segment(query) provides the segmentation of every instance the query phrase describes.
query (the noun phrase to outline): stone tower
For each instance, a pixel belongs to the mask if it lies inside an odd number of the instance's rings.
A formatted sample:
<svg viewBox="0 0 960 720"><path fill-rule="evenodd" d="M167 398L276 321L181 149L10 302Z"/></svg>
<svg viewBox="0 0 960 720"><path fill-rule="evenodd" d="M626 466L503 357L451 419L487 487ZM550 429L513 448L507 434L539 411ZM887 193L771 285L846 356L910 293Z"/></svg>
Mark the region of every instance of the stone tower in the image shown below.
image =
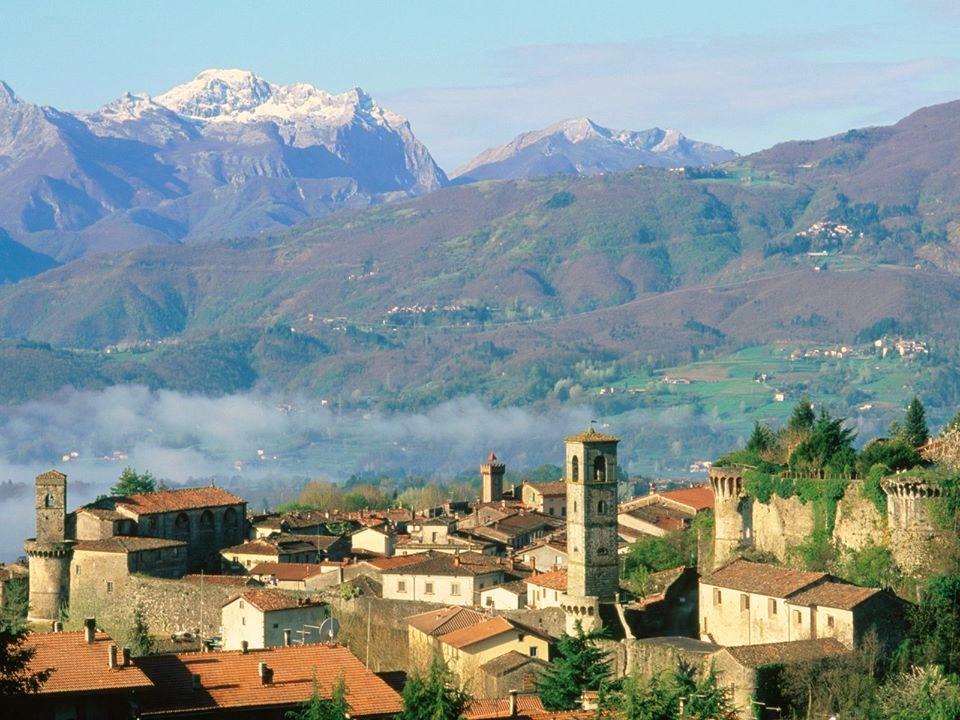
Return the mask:
<svg viewBox="0 0 960 720"><path fill-rule="evenodd" d="M887 520L890 533L890 547L894 560L906 573L911 574L927 565L936 555L938 549L943 547L943 536L946 531L937 526L930 514L930 500L942 496L942 489L922 478L912 477L907 473L883 479L881 483L887 502Z"/></svg>
<svg viewBox="0 0 960 720"><path fill-rule="evenodd" d="M481 482L482 488L481 497L481 501L485 503L496 502L502 499L503 487L503 479L505 472L505 464L499 462L495 454L491 451L487 462L481 465Z"/></svg>
<svg viewBox="0 0 960 720"><path fill-rule="evenodd" d="M708 473L709 479L714 495L714 566L720 565L731 559L744 542L744 525L740 507L743 486L742 469L737 467L711 467Z"/></svg>
<svg viewBox="0 0 960 720"><path fill-rule="evenodd" d="M619 582L617 518L617 438L595 432L592 428L585 432L565 438L566 453L565 472L567 515L567 593L562 605L566 615L567 632L571 634L578 619L586 632L601 626L600 605L616 603L619 595Z"/></svg>
<svg viewBox="0 0 960 720"><path fill-rule="evenodd" d="M28 619L35 622L59 620L61 607L68 601L69 574L73 541L68 539L66 526L67 476L55 470L36 476L36 537L26 541L24 547L29 559L29 610Z"/></svg>

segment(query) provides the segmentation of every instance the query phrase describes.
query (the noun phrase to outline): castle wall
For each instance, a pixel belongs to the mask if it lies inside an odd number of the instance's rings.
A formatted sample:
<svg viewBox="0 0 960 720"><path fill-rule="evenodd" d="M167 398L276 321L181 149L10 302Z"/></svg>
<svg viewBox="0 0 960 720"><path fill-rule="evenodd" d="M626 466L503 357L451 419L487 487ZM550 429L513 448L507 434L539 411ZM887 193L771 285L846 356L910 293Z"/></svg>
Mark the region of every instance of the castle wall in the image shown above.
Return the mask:
<svg viewBox="0 0 960 720"><path fill-rule="evenodd" d="M785 499L773 494L768 503L752 500L750 507L751 526L748 535L748 543L758 551L771 553L781 561L785 561L789 549L802 543L809 537L814 528L813 507L811 503L804 504L796 497Z"/></svg>
<svg viewBox="0 0 960 720"><path fill-rule="evenodd" d="M862 495L862 481L855 481L850 483L843 498L838 502L833 535L834 542L841 550L858 551L870 545L884 545L889 537L886 520L880 513L870 499Z"/></svg>
<svg viewBox="0 0 960 720"><path fill-rule="evenodd" d="M29 564L29 606L28 619L32 622L47 622L59 619L61 612L61 604L67 600L70 580L69 574L71 549L69 543L54 544L46 543L42 545L28 541L25 546L28 552Z"/></svg>

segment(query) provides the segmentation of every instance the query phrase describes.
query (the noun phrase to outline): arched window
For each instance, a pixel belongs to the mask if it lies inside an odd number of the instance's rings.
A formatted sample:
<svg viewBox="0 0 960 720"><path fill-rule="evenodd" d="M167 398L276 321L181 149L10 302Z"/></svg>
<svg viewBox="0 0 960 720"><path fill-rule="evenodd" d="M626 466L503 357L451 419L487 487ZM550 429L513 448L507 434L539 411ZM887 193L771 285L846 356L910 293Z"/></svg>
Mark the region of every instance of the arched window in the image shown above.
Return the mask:
<svg viewBox="0 0 960 720"><path fill-rule="evenodd" d="M229 506L224 513L223 518L224 527L229 530L233 530L237 528L238 524L238 515L236 510Z"/></svg>
<svg viewBox="0 0 960 720"><path fill-rule="evenodd" d="M572 482L579 482L579 460L577 456L573 456L571 464L571 478Z"/></svg>
<svg viewBox="0 0 960 720"><path fill-rule="evenodd" d="M190 523L189 516L185 513L181 512L176 518L174 524L174 532L178 535L189 535L190 529Z"/></svg>
<svg viewBox="0 0 960 720"><path fill-rule="evenodd" d="M47 493L44 499L44 507L49 508L54 507L54 499L52 493Z"/></svg>
<svg viewBox="0 0 960 720"><path fill-rule="evenodd" d="M606 482L606 458L602 455L598 455L594 461L594 480L597 482Z"/></svg>
<svg viewBox="0 0 960 720"><path fill-rule="evenodd" d="M201 531L213 531L215 526L214 514L208 509L201 514L199 521L199 526Z"/></svg>

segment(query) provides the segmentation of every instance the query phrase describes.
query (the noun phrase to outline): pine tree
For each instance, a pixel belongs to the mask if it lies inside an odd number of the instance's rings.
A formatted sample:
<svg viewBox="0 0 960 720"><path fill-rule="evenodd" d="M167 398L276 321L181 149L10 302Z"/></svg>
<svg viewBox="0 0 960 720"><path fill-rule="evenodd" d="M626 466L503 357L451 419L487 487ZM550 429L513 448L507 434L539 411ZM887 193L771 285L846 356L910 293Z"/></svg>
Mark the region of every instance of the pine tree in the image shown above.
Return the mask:
<svg viewBox="0 0 960 720"><path fill-rule="evenodd" d="M904 420L902 431L904 439L911 447L919 447L925 444L929 438L929 432L926 420L924 407L915 395L909 405Z"/></svg>
<svg viewBox="0 0 960 720"><path fill-rule="evenodd" d="M126 467L122 472L117 483L110 488L111 495L120 496L152 492L156 491L156 481L153 475L148 471L139 474L133 467Z"/></svg>
<svg viewBox="0 0 960 720"><path fill-rule="evenodd" d="M607 654L598 646L598 641L605 637L605 632L601 630L584 633L581 625L578 621L574 635L564 634L557 643L557 654L551 663L541 674L536 683L536 690L544 706L549 710L570 710L580 706L582 693L589 690L598 691L602 683L610 677L611 670L607 662Z"/></svg>
<svg viewBox="0 0 960 720"><path fill-rule="evenodd" d="M800 432L812 430L816 417L812 406L807 395L803 395L794 408L791 416L788 422L788 429L795 432Z"/></svg>
<svg viewBox="0 0 960 720"><path fill-rule="evenodd" d="M334 685L332 689L330 698L325 698L320 694L318 684L314 676L312 695L298 710L288 711L285 715L286 720L344 720L347 716L349 706L345 698L345 683L341 675Z"/></svg>
<svg viewBox="0 0 960 720"><path fill-rule="evenodd" d="M132 649L134 655L138 657L151 654L154 650L154 642L149 631L149 627L147 623L141 606L137 605L133 612Z"/></svg>
<svg viewBox="0 0 960 720"><path fill-rule="evenodd" d="M470 699L468 694L456 686L453 676L439 653L433 659L425 676L418 673L408 678L402 693L403 708L395 720L462 720L465 709Z"/></svg>
<svg viewBox="0 0 960 720"><path fill-rule="evenodd" d="M766 451L773 447L775 439L773 433L769 427L755 420L753 431L746 445L746 449L758 453Z"/></svg>

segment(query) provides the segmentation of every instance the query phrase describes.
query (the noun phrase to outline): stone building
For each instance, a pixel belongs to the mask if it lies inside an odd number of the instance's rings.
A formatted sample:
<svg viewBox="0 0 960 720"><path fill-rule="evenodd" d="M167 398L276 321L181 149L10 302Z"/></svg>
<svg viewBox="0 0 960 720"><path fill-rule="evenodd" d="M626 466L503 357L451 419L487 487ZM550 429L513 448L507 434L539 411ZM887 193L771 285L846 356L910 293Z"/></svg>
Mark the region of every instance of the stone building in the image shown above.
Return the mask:
<svg viewBox="0 0 960 720"><path fill-rule="evenodd" d="M226 602L221 609L221 620L223 647L225 651L242 649L245 642L248 649L288 646L294 644L318 643L326 639L320 637L319 626L329 615L328 606L321 601L291 595L275 589L260 588L247 590Z"/></svg>
<svg viewBox="0 0 960 720"><path fill-rule="evenodd" d="M566 501L566 494L567 486L563 481L558 482L524 483L521 491L523 502L529 507L547 515L565 517L567 512Z"/></svg>
<svg viewBox="0 0 960 720"><path fill-rule="evenodd" d="M101 540L79 541L74 545L70 574L70 597L79 597L79 593L90 592L95 596L106 600L110 599L116 589L135 573L167 578L178 578L183 576L187 569L187 545L183 541L131 536L117 536Z"/></svg>
<svg viewBox="0 0 960 720"><path fill-rule="evenodd" d="M586 632L601 626L601 605L613 605L618 601L619 585L617 518L617 438L591 430L566 438L565 482L567 486L567 591L562 606L566 614L568 631L572 633L578 620Z"/></svg>
<svg viewBox="0 0 960 720"><path fill-rule="evenodd" d="M507 579L510 569L506 560L472 552L467 552L456 556L440 553L431 553L421 556L421 560L409 564L389 567L382 571L382 596L387 599L412 600L473 607L480 603L480 590L503 583Z"/></svg>
<svg viewBox="0 0 960 720"><path fill-rule="evenodd" d="M928 564L942 545L943 529L937 526L930 514L930 500L941 497L942 492L939 486L923 478L911 477L908 472L885 479L881 484L887 503L887 520L890 533L890 548L895 561L906 573L912 573Z"/></svg>
<svg viewBox="0 0 960 720"><path fill-rule="evenodd" d="M68 599L70 576L70 566L74 542L67 534L67 476L55 470L38 475L35 482L36 498L36 537L26 540L24 547L29 560L29 594L30 606L28 618L31 622L52 621L60 618L64 606Z"/></svg>
<svg viewBox="0 0 960 720"><path fill-rule="evenodd" d="M500 501L503 496L503 480L505 472L505 464L499 462L495 454L491 451L487 462L481 465L481 502L488 503Z"/></svg>

